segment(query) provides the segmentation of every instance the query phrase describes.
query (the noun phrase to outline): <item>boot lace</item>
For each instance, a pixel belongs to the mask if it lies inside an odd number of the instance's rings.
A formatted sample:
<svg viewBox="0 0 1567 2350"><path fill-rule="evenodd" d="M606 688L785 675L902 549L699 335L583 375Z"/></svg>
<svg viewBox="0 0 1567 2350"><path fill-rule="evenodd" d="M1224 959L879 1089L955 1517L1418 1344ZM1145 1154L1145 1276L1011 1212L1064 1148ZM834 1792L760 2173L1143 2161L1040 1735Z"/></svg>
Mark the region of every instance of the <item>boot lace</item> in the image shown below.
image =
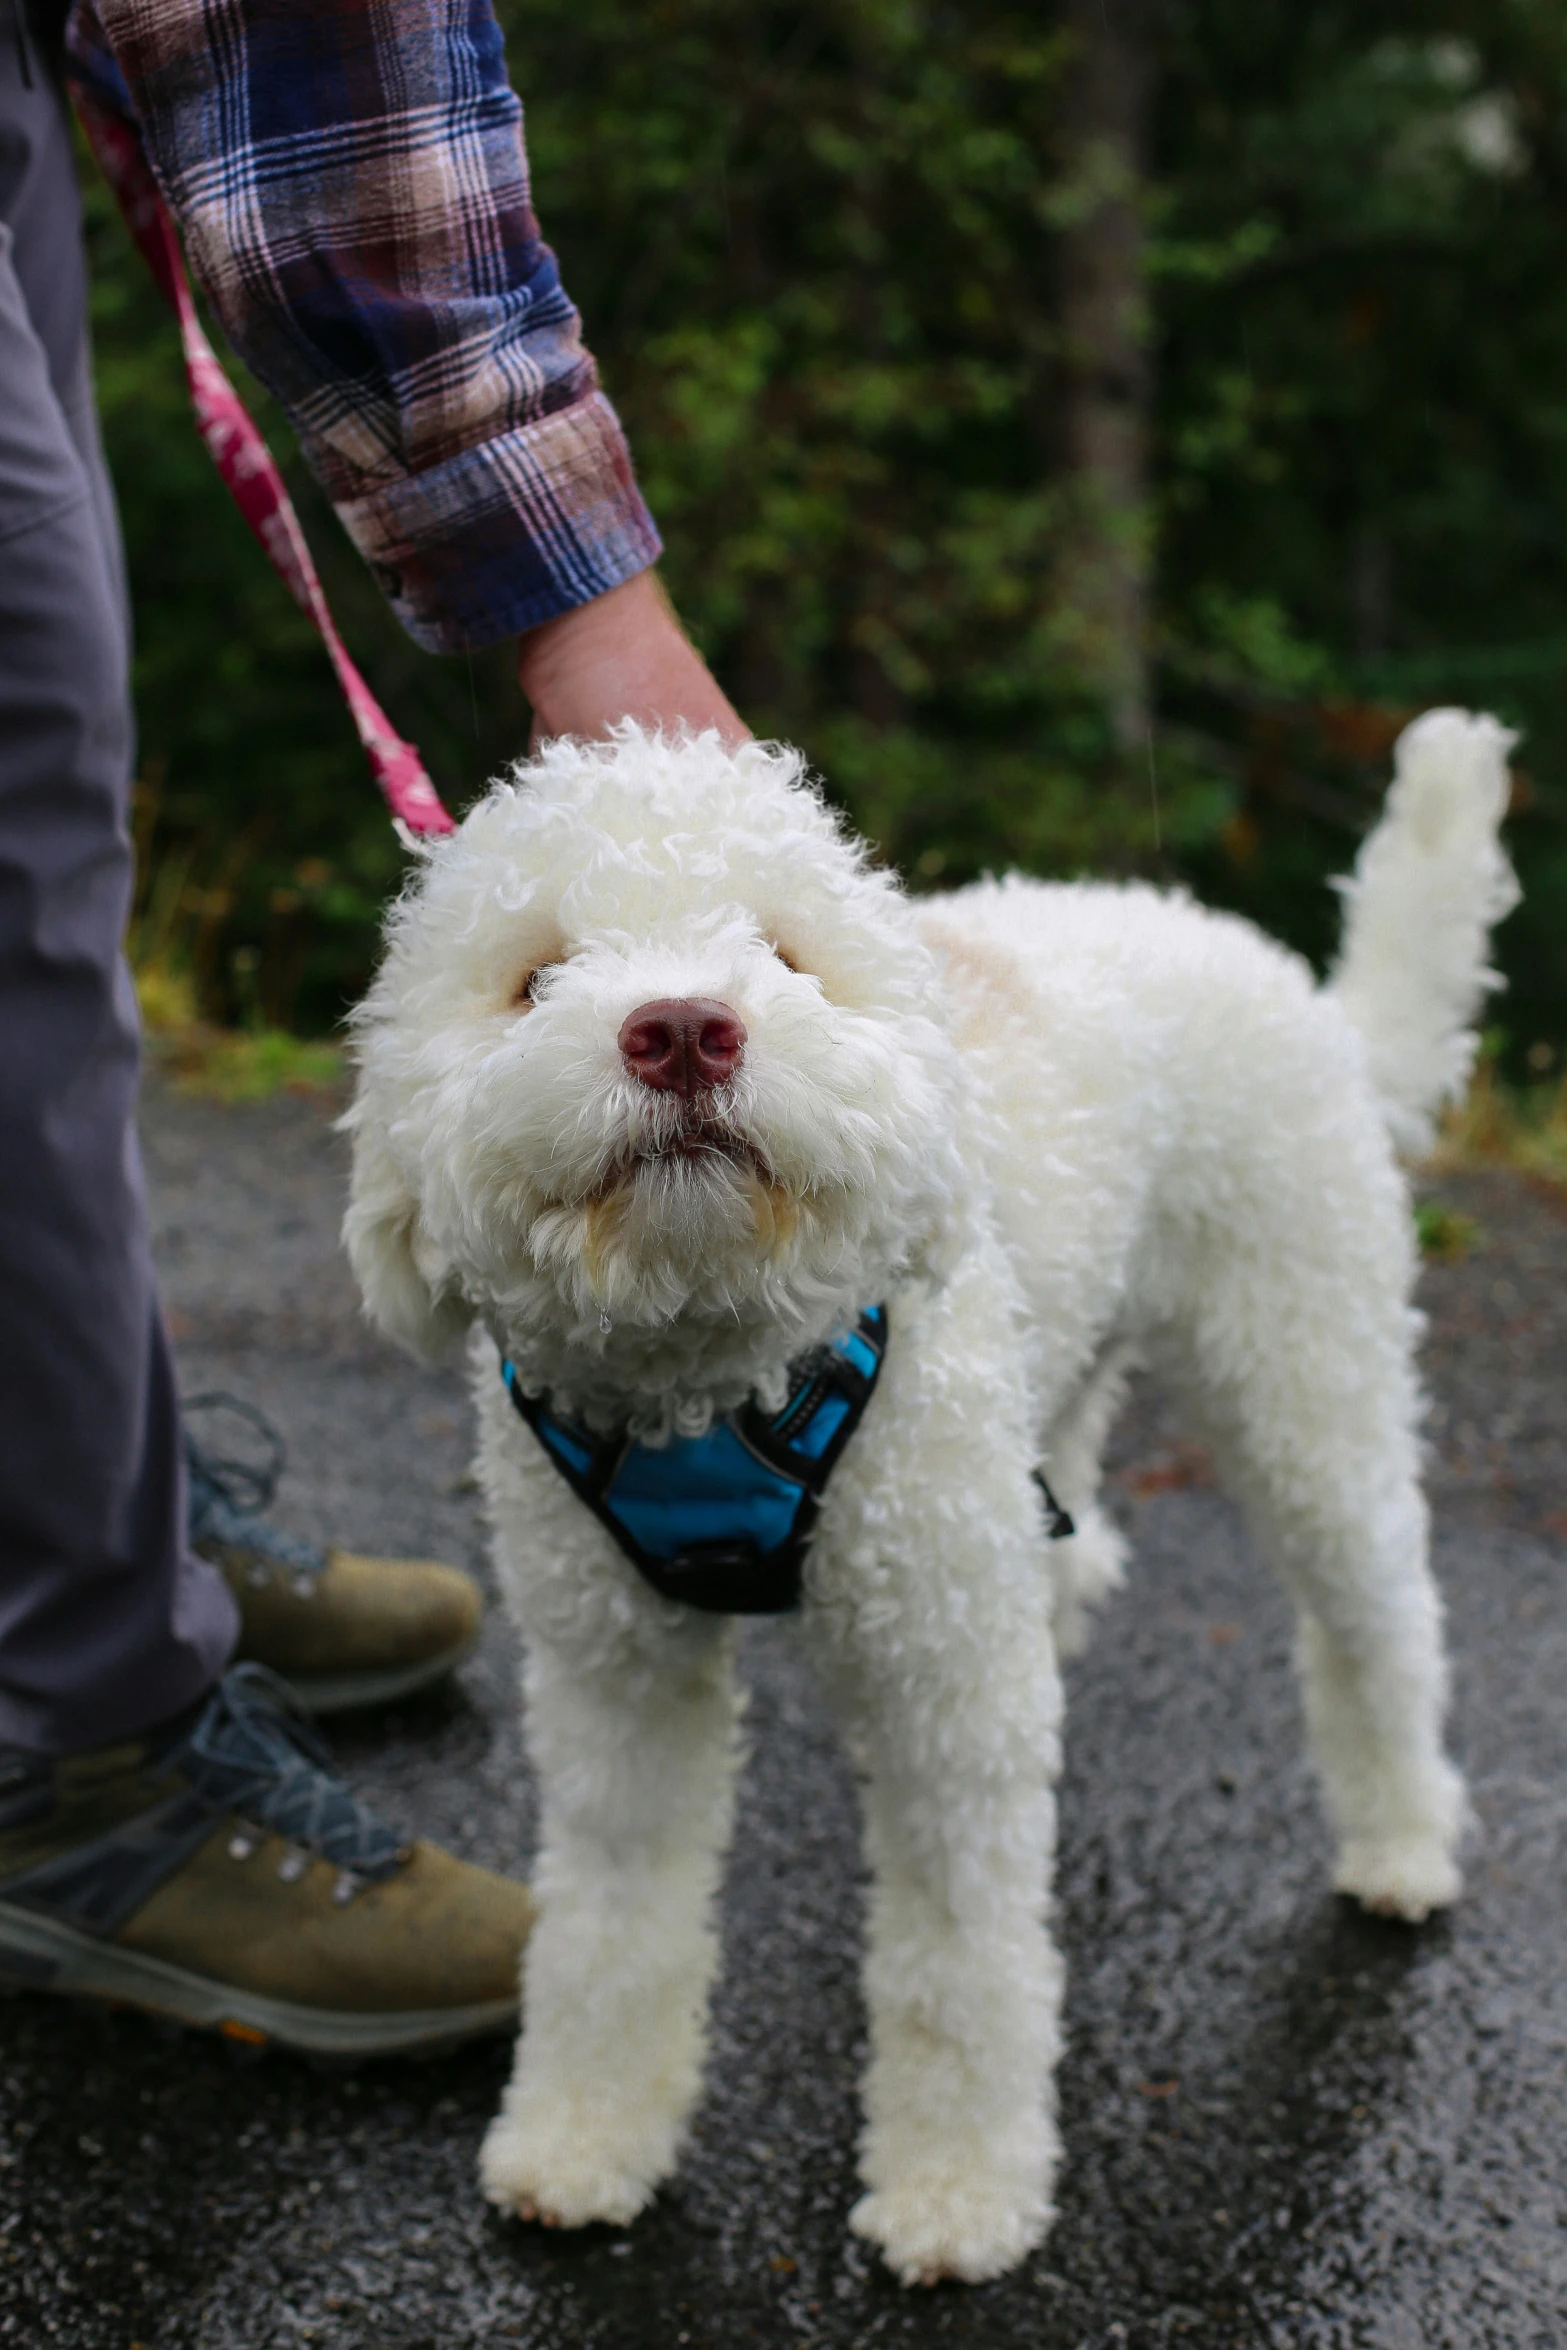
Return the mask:
<svg viewBox="0 0 1567 2350"><path fill-rule="evenodd" d="M405 1843L356 1798L333 1769L330 1754L285 1682L263 1665L249 1662L231 1667L213 1691L192 1727L165 1758L215 1809L231 1811L272 1830L290 1843L320 1855L357 1880L374 1881L390 1877L408 1853Z"/></svg>
<svg viewBox="0 0 1567 2350"><path fill-rule="evenodd" d="M270 1508L286 1463L286 1450L279 1432L259 1409L223 1391L188 1398L184 1404L189 1538L196 1549L220 1548L238 1551L257 1561L286 1570L298 1588L308 1591L326 1566L326 1551L320 1544L288 1534L265 1522L262 1513ZM188 1426L189 1416L220 1411L243 1421L261 1442L265 1455L259 1462L240 1453L220 1453L198 1442Z"/></svg>

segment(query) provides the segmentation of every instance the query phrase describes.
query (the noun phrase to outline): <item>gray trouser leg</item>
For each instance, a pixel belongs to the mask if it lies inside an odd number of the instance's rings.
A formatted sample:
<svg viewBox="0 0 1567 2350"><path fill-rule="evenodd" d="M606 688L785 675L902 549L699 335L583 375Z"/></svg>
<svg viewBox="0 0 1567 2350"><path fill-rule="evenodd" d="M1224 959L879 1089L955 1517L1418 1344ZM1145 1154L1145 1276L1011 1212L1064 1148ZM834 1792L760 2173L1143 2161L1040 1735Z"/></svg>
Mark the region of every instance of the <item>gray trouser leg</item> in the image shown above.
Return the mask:
<svg viewBox="0 0 1567 2350"><path fill-rule="evenodd" d="M191 1702L218 1674L235 1641L235 1607L220 1577L186 1547L177 1396L153 1275L134 1122L138 1051L134 998L120 952L131 882L126 618L117 534L92 411L79 217L63 110L40 64L28 69L0 0L0 1740L46 1752L80 1750L147 1727Z"/></svg>

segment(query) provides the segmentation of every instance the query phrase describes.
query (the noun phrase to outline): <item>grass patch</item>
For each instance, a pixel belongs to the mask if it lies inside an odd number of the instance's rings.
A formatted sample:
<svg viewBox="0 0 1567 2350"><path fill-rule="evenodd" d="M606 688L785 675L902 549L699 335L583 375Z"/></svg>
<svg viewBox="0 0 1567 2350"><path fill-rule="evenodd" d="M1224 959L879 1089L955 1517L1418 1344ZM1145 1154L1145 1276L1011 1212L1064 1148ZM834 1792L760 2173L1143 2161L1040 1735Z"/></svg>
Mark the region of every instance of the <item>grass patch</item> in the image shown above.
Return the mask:
<svg viewBox="0 0 1567 2350"><path fill-rule="evenodd" d="M280 1093L330 1093L338 1088L344 1074L344 1055L338 1046L317 1040L301 1040L282 1030L228 1031L205 1029L155 1040L155 1059L172 1073L180 1091L234 1104L264 1100Z"/></svg>
<svg viewBox="0 0 1567 2350"><path fill-rule="evenodd" d="M1435 1200L1418 1202L1415 1209L1415 1224L1422 1254L1429 1260L1437 1262L1455 1262L1469 1255L1482 1241L1484 1232L1476 1220Z"/></svg>
<svg viewBox="0 0 1567 2350"><path fill-rule="evenodd" d="M1447 1113L1430 1163L1433 1172L1503 1166L1567 1187L1567 1077L1519 1087L1508 1083L1498 1074L1493 1053L1481 1058L1465 1100Z"/></svg>
<svg viewBox="0 0 1567 2350"><path fill-rule="evenodd" d="M135 974L150 1062L170 1077L180 1091L233 1104L261 1101L281 1093L329 1093L340 1087L346 1070L343 1049L328 1041L300 1039L283 1029L261 1025L230 1031L200 1018L192 983L178 966L159 960L137 967Z"/></svg>

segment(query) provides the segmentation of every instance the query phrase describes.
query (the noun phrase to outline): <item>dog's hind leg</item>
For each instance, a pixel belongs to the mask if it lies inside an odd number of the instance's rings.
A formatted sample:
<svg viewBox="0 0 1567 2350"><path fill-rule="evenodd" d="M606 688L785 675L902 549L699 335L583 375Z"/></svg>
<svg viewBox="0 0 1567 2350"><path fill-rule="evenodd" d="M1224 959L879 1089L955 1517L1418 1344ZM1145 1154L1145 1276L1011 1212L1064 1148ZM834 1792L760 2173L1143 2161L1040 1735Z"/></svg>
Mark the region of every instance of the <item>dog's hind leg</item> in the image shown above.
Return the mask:
<svg viewBox="0 0 1567 2350"><path fill-rule="evenodd" d="M1226 1477L1297 1606L1297 1656L1311 1747L1338 1839L1335 1885L1374 1910L1416 1920L1455 1899L1461 1887L1455 1854L1466 1811L1462 1781L1442 1747L1447 1681L1441 1603L1428 1566L1428 1515L1419 1480L1418 1395L1412 1357L1417 1324L1407 1304L1403 1200L1356 1199L1351 1188L1336 1260L1313 1266L1282 1232L1272 1248L1217 1247L1196 1271L1193 1321L1176 1358Z"/></svg>
<svg viewBox="0 0 1567 2350"><path fill-rule="evenodd" d="M629 1569L606 1558L598 1585L562 1608L558 1589L535 1614L524 1591L519 1606L529 1641L525 1678L528 1744L540 1778L542 1818L536 1880L540 1909L523 1965L524 2027L513 2076L480 2158L485 2193L501 2207L559 2224L630 2221L672 2169L702 2079L708 1995L717 1960L713 1899L731 1823L738 1734L730 1628L708 1616L673 1624L661 1602L626 1587Z"/></svg>

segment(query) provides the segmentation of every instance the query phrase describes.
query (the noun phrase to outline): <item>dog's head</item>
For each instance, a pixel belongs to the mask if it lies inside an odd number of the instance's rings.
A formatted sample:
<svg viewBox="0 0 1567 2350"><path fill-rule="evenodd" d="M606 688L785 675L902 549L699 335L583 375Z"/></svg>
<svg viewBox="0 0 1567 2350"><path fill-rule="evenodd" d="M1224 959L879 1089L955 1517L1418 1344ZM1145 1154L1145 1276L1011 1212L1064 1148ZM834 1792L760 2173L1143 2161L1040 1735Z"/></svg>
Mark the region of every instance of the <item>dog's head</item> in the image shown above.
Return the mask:
<svg viewBox="0 0 1567 2350"><path fill-rule="evenodd" d="M359 1071L347 1244L371 1314L398 1340L430 1355L479 1314L514 1356L568 1389L616 1378L649 1392L745 1387L881 1293L900 1273L936 1270L954 1245L962 1198L960 1073L942 1020L933 967L895 881L871 867L806 782L797 753L755 743L731 754L714 734L669 742L626 724L603 746L558 742L499 786L428 857L390 919L385 962L356 1022Z"/></svg>

